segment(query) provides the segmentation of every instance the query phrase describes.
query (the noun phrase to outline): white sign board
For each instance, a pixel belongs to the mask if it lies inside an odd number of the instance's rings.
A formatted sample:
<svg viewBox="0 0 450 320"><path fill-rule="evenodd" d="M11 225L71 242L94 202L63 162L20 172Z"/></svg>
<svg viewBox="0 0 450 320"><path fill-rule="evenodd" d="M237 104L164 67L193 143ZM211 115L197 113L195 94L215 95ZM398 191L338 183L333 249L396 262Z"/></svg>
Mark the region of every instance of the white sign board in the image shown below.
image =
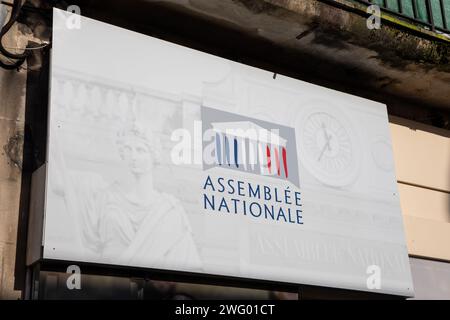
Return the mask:
<svg viewBox="0 0 450 320"><path fill-rule="evenodd" d="M69 14L56 10L54 16L48 156L48 171L44 239L44 258L201 273L296 284L306 284L411 296L413 291L396 181L386 107L381 104L261 70L82 17L78 28L68 28L67 19Z"/></svg>

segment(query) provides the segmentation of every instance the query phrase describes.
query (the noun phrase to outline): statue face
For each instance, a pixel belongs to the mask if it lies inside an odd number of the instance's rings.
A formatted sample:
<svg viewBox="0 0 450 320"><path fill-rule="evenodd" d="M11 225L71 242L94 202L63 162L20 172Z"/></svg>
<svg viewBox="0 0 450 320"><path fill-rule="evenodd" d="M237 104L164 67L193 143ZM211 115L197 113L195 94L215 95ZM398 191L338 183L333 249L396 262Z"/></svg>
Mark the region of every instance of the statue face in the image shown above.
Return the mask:
<svg viewBox="0 0 450 320"><path fill-rule="evenodd" d="M131 172L136 175L141 175L146 173L150 171L153 166L153 159L152 154L147 145L143 142L138 139L130 139L125 140L122 151L123 159L127 164Z"/></svg>

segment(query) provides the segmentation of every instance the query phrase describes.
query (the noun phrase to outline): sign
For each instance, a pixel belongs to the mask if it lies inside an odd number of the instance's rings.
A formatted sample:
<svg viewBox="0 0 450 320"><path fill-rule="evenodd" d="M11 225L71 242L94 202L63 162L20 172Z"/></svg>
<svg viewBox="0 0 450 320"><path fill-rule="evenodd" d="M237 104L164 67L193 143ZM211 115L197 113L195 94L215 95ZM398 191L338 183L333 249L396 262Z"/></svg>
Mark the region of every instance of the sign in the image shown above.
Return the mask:
<svg viewBox="0 0 450 320"><path fill-rule="evenodd" d="M381 104L279 75L275 79L270 72L237 63L82 17L79 29L68 29L65 20L72 15L58 10L54 16L49 141L44 240L44 258L210 274L295 284L306 284L411 296L413 291L396 181L386 107Z"/></svg>

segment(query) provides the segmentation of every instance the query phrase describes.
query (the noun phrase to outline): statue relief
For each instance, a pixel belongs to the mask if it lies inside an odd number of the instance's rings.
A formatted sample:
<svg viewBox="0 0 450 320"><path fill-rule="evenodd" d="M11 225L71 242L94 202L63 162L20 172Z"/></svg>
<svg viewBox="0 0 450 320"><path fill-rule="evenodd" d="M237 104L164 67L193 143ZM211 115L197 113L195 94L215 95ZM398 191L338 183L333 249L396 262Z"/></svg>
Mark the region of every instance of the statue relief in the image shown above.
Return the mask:
<svg viewBox="0 0 450 320"><path fill-rule="evenodd" d="M155 187L154 176L155 165L160 161L162 152L159 137L139 120L132 106L131 115L121 128L117 129L114 137L116 149L127 172L126 177L119 178L113 173L116 180L108 182L97 173L71 171L66 165L66 159L57 138L53 137L55 144L50 154L52 158L50 167L52 180L50 184L52 190L64 199L65 208L76 224L75 228L79 236L79 244L84 251L84 255L103 263L161 268L200 270L201 263L188 218L183 207L174 195L158 191Z"/></svg>

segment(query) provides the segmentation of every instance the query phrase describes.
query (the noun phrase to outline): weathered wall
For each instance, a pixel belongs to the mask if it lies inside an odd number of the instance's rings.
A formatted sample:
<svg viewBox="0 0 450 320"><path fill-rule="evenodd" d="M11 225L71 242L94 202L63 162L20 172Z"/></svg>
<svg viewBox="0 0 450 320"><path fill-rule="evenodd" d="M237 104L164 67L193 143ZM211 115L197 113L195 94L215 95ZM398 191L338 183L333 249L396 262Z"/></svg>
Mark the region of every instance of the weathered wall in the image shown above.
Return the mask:
<svg viewBox="0 0 450 320"><path fill-rule="evenodd" d="M133 28L148 21L148 11L163 5L168 6L186 14L200 17L213 23L238 30L248 37L267 41L278 48L267 52L268 57L261 57L279 68L272 69L338 90L362 96L388 104L392 114L431 124L438 125L429 109L435 109L434 113L439 113L440 126L446 128L450 125L448 112L441 111L449 108L450 94L449 86L450 76L450 44L429 39L430 32L413 26L395 17L384 15L385 19L380 30L368 30L366 23L366 18L357 14L337 8L317 0L138 0L130 3L129 8L121 11L122 22L128 14L133 16L133 22L128 26ZM111 3L108 7L102 6L102 0L97 0L96 5L97 10L102 9L102 15L92 11L92 17L106 20L111 19L117 23L121 22L114 14L123 4L122 0L107 0ZM179 35L188 34L185 22L178 22L183 26L174 28ZM204 31L206 40L214 36ZM233 42L235 46L245 46L245 43ZM143 8L140 13L135 13L137 7ZM351 4L345 0L340 0L337 2ZM109 9L109 18L104 18ZM403 106L407 99L408 107ZM198 34L203 31L196 29ZM159 19L152 17L152 21Z"/></svg>
<svg viewBox="0 0 450 320"><path fill-rule="evenodd" d="M0 68L0 298L8 298L12 299L20 297L20 293L13 290L17 232L20 194L21 188L21 170L23 139L24 117L24 91L26 79L25 72L18 73L14 71L5 71Z"/></svg>
<svg viewBox="0 0 450 320"><path fill-rule="evenodd" d="M0 299L19 299L22 292L14 291L16 247L22 176L21 174L25 119L25 98L27 74L25 65L20 71L15 70L9 71L0 68ZM8 48L20 48L26 46L28 32L17 23L3 39L4 46ZM11 49L12 53L19 51Z"/></svg>

